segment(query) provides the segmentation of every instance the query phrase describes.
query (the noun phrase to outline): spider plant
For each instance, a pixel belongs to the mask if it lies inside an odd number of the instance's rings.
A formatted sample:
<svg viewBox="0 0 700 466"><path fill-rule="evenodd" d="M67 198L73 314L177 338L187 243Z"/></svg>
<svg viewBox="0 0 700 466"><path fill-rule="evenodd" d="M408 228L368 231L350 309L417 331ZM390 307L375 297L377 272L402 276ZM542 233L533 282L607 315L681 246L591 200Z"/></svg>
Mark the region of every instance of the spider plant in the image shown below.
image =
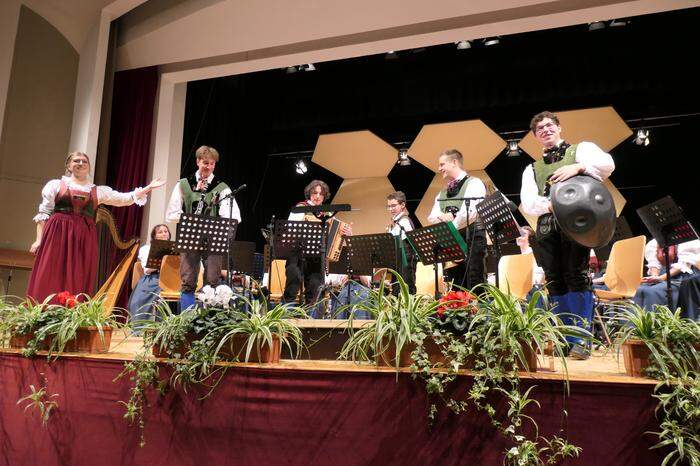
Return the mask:
<svg viewBox="0 0 700 466"><path fill-rule="evenodd" d="M239 361L244 352L243 361L248 362L254 347L260 361L262 347L267 347L272 351L275 337L280 340L280 344L286 346L294 357L298 357L303 347L303 341L302 332L294 322L289 319L303 318L306 314L303 308L279 304L268 310L267 300L251 301L244 297L241 297L249 312L236 309L231 310L232 321L217 328L217 332L221 335L214 353L217 357L223 347L235 348L234 341L238 336L246 338L243 347L235 356Z"/></svg>
<svg viewBox="0 0 700 466"><path fill-rule="evenodd" d="M187 335L193 331L193 322L198 316L198 311L189 311L178 314L173 313L167 302L159 300L153 304L156 315L156 320L149 320L139 321L143 334L144 346L154 346L158 348L161 353L177 358L184 356Z"/></svg>
<svg viewBox="0 0 700 466"><path fill-rule="evenodd" d="M394 271L389 271L395 275L399 291L398 296L386 295L383 281L378 290L371 290L367 301L353 305L356 310L365 311L374 318L358 330L353 329L354 312L350 314L349 337L341 349L340 358L356 361L368 361L372 355L380 357L393 347L396 356L394 362L397 370L400 364L400 354L403 349L414 342L417 334L426 322L429 316L433 315L441 304L429 297L422 295L414 295L409 292L408 286L401 276Z"/></svg>
<svg viewBox="0 0 700 466"><path fill-rule="evenodd" d="M19 300L18 304L14 305L9 302L12 298L3 297L0 301L0 344L6 344L10 337L14 336L29 335L33 333L40 327L48 322L55 313L50 315L46 312L54 306L48 305L54 295L49 295L43 302L39 303L30 298L21 299L15 298Z"/></svg>

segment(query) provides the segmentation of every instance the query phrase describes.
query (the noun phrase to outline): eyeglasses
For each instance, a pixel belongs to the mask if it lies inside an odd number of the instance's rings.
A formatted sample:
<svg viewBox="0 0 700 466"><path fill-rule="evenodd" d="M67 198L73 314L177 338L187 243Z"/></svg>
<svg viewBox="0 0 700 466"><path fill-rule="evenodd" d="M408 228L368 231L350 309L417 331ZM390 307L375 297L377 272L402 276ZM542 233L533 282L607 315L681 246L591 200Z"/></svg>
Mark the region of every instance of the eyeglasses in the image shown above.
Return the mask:
<svg viewBox="0 0 700 466"><path fill-rule="evenodd" d="M387 210L391 210L395 208L400 207L400 204L388 204L386 207Z"/></svg>
<svg viewBox="0 0 700 466"><path fill-rule="evenodd" d="M546 124L545 125L536 127L535 130L535 134L540 134L546 130L550 130L556 127L557 126L554 122L550 122Z"/></svg>

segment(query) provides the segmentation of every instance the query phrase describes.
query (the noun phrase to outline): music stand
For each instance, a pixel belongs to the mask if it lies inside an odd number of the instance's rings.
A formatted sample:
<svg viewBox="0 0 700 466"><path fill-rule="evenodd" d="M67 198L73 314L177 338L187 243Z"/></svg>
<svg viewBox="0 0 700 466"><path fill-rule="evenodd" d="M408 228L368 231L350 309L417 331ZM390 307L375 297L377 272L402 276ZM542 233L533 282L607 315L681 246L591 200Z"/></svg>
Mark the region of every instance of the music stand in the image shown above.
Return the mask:
<svg viewBox="0 0 700 466"><path fill-rule="evenodd" d="M599 261L608 261L612 247L615 242L629 238L633 236L632 232L626 219L622 215L616 219L615 229L613 235L613 236L609 243L594 250L596 257Z"/></svg>
<svg viewBox="0 0 700 466"><path fill-rule="evenodd" d="M254 266L255 242L239 241L231 241L230 246L230 252L228 269L233 273L248 275L252 276L254 273Z"/></svg>
<svg viewBox="0 0 700 466"><path fill-rule="evenodd" d="M238 224L238 220L218 217L214 217L192 214L182 214L179 222L177 226L176 245L178 252L196 252L217 255L224 255L228 253L228 242L227 238L231 233L231 239L235 236L235 232Z"/></svg>
<svg viewBox="0 0 700 466"><path fill-rule="evenodd" d="M321 250L325 249L323 241L323 230L324 224L318 222L287 220L277 220L274 225L271 244L274 255L270 257L270 265L274 259L279 258L289 260L294 257L301 256L301 279L300 284L301 296L304 296L304 277L305 260L308 258L318 258L322 257ZM325 281L325 272L322 279Z"/></svg>
<svg viewBox="0 0 700 466"><path fill-rule="evenodd" d="M670 261L668 247L698 239L698 234L688 220L686 220L681 209L673 200L669 195L661 199L641 208L637 209L638 214L645 225L664 252L666 272L666 288L667 302L669 309L672 309L672 296L670 276Z"/></svg>
<svg viewBox="0 0 700 466"><path fill-rule="evenodd" d="M150 245L149 254L147 259L147 263L146 267L152 269L160 270L162 259L165 255L176 255L178 254L175 241L152 239Z"/></svg>
<svg viewBox="0 0 700 466"><path fill-rule="evenodd" d="M444 222L406 232L406 235L411 245L421 261L424 265L434 265L435 299L440 299L438 281L438 263L443 263L448 261L463 260L466 256L468 248L464 240L454 226L452 222Z"/></svg>
<svg viewBox="0 0 700 466"><path fill-rule="evenodd" d="M360 275L372 275L375 268L391 268L397 270L397 254L398 250L396 237L388 233L382 233L378 234L356 235L347 237L346 241L348 245L349 270L351 274Z"/></svg>
<svg viewBox="0 0 700 466"><path fill-rule="evenodd" d="M516 220L507 204L505 199L500 191L495 191L494 193L486 197L483 201L476 205L476 209L492 240L496 256L496 261L497 267L501 256L500 245L516 239L521 235L519 227ZM496 270L496 287L499 287L499 277L498 270Z"/></svg>

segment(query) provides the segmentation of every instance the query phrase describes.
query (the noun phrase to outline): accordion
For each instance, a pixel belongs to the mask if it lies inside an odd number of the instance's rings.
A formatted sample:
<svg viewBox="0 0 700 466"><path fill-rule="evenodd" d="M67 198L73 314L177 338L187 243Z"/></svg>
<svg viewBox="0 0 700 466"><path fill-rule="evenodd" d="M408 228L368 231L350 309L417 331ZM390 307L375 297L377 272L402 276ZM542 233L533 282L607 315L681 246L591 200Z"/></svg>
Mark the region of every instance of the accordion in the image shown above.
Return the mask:
<svg viewBox="0 0 700 466"><path fill-rule="evenodd" d="M342 234L343 227L348 225L347 223L332 217L327 223L328 230L327 239L327 259L332 262L336 262L340 260L341 251L344 243L344 238Z"/></svg>

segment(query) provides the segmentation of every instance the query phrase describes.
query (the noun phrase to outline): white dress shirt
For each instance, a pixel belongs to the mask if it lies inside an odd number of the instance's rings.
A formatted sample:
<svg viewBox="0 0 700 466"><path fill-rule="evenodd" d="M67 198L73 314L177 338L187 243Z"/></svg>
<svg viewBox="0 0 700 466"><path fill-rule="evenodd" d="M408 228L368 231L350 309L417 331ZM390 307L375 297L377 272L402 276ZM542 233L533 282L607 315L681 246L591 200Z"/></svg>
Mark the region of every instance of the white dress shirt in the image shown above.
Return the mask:
<svg viewBox="0 0 700 466"><path fill-rule="evenodd" d="M409 218L410 217L404 216L403 212L392 218L395 224L388 232L394 236L399 236L400 234L402 240L406 239L406 235L405 232L413 230L413 227Z"/></svg>
<svg viewBox="0 0 700 466"><path fill-rule="evenodd" d="M172 192L168 205L166 213L166 221L175 223L179 222L180 217L183 212L182 190L178 181ZM235 199L227 198L219 203L219 217L224 218L232 218L241 223L242 221L239 207ZM231 189L227 187L220 192L219 197L224 197L231 193ZM215 174L211 173L207 179L207 183L211 184ZM194 174L198 183L201 178L199 171ZM232 203L232 215L230 215L231 201Z"/></svg>
<svg viewBox="0 0 700 466"><path fill-rule="evenodd" d="M470 205L468 219L467 221L467 201L463 201L458 212L452 222L457 229L463 228L475 221L478 216L476 206L482 200L474 200L469 202ZM465 182L468 183L464 193L464 197L486 197L486 189L484 183L478 177L471 177ZM441 193L437 193L431 213L428 217L428 221L432 224L441 223L439 217L442 213L438 199L441 199ZM456 181L460 181L468 174L465 170L460 175L455 178Z"/></svg>
<svg viewBox="0 0 700 466"><path fill-rule="evenodd" d="M700 259L700 240L694 240L677 245L677 262L671 264L671 269L678 269L683 273L692 273L692 268L695 267ZM659 270L664 266L657 258L656 253L658 244L656 240L652 239L645 245L645 257L648 268L655 268Z"/></svg>
<svg viewBox="0 0 700 466"><path fill-rule="evenodd" d="M288 217L288 220L295 221L303 221L305 218L306 213L293 213L291 211ZM306 200L308 201L305 201L305 205L311 206L315 206L314 205L310 200ZM296 204L295 207L297 206Z"/></svg>
<svg viewBox="0 0 700 466"><path fill-rule="evenodd" d="M38 213L33 219L35 222L46 221L54 211L56 196L60 190L61 180L70 188L68 189L89 193L95 185L92 182L84 185L74 183L70 177L65 176L60 179L51 180L46 184L42 190L42 199L38 209ZM127 193L118 192L107 186L96 186L96 191L99 204L103 204L115 206L128 206L134 204L141 206L145 205L147 198L147 194L141 194L141 187Z"/></svg>
<svg viewBox="0 0 700 466"><path fill-rule="evenodd" d="M607 179L613 171L615 167L612 157L601 149L594 143L584 141L577 145L575 161L583 165L585 169L584 173L601 181ZM522 176L521 199L523 210L528 214L534 216L539 216L549 212L550 202L550 197L540 196L538 188L533 171L532 163L525 168Z"/></svg>

